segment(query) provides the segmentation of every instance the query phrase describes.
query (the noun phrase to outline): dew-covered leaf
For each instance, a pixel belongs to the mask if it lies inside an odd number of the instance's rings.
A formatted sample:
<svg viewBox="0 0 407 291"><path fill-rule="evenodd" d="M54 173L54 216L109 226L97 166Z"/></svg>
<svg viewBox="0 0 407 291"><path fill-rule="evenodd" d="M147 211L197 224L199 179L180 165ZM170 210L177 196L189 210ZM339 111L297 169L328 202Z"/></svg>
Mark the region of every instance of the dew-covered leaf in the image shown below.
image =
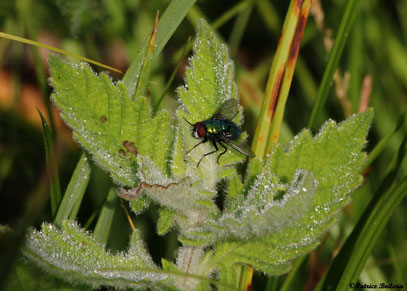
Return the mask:
<svg viewBox="0 0 407 291"><path fill-rule="evenodd" d="M327 121L318 134L313 138L308 130L304 130L294 138L286 153L279 144L274 147L265 165L265 169L275 174L282 180L292 176L297 169L303 169L312 173L318 184L318 188L310 205L310 210L304 218L304 227L319 228L330 224L335 213L350 201L350 194L363 180L360 170L366 155L362 150L365 146L367 133L373 116L373 110L369 109L363 113L351 117L338 125L333 121Z"/></svg>
<svg viewBox="0 0 407 291"><path fill-rule="evenodd" d="M226 45L221 43L211 27L201 18L198 26L196 39L193 46L193 55L189 61L189 66L186 70L186 85L178 89L179 96L189 112L191 118L191 122L201 121L210 118L223 103L228 99L233 98L237 98L237 88L234 79L234 65L232 61L229 57Z"/></svg>
<svg viewBox="0 0 407 291"><path fill-rule="evenodd" d="M63 231L50 224L43 224L40 232L32 229L29 231L26 244L23 250L24 254L34 262L54 274L61 277L65 280L75 283L90 285L94 288L98 288L102 286L111 286L119 289L128 288L139 289L156 286L164 286L168 284L168 275L164 274L154 265L143 244L137 231L132 234L130 248L126 253L112 254L105 250L104 245L98 242L76 224L72 222L64 221Z"/></svg>
<svg viewBox="0 0 407 291"><path fill-rule="evenodd" d="M176 178L180 179L186 176L203 179L206 190L213 191L219 179L233 175L235 171L235 164L244 160L245 156L228 146L228 150L219 160L219 165L216 160L218 156L224 149L218 145L219 152L205 157L197 167L198 163L204 154L215 150L213 144L209 141L198 146L186 155L187 151L191 149L203 139L194 139L191 134L192 127L188 122L193 123L210 119L215 113L227 100L238 99L237 87L234 81L234 65L228 54L227 47L221 43L215 33L204 20L200 20L197 32L197 36L193 48L193 55L190 59L190 65L186 70L185 85L178 89L181 104L181 108L177 111L178 125L172 161L172 172ZM236 124L241 125L242 117L242 108L238 105L236 109L230 109L231 112L239 112L233 120ZM243 132L240 137L240 143L246 139L247 134ZM226 104L237 104L232 102Z"/></svg>
<svg viewBox="0 0 407 291"><path fill-rule="evenodd" d="M290 260L309 251L317 245L319 236L333 223L334 216L350 199L349 195L361 182L360 168L366 156L362 151L369 126L373 115L373 111L369 110L364 113L352 117L340 124L328 121L314 139L307 129L299 134L285 153L279 144L274 148L262 167L251 167L248 179L253 179L251 172L261 171L249 184L248 189L243 189L219 218L207 221L207 225L195 229L186 235L190 239L205 239L208 244L215 242L216 246L215 264L225 266L236 263L247 263L262 271L277 275L288 271L290 267Z"/></svg>
<svg viewBox="0 0 407 291"><path fill-rule="evenodd" d="M157 223L157 232L159 235L163 235L168 232L172 225L175 218L175 211L174 211L171 209L165 208L161 208L159 214L159 219Z"/></svg>
<svg viewBox="0 0 407 291"><path fill-rule="evenodd" d="M210 141L200 145L194 149L187 155L184 154L202 140L193 138L191 134L191 125L184 118L190 122L203 121L211 118L221 105L228 100L238 100L238 95L234 79L234 66L228 55L226 46L219 41L216 35L205 21L201 20L199 26L195 43L193 55L190 59L190 65L186 71L186 84L178 89L181 105L177 112L178 126L176 130L174 148L171 161L170 175L163 175L161 171L156 171L155 167L164 166L151 159L143 158L143 166L140 170L144 179L137 188L120 191L121 196L128 200L139 199L142 194L164 207L176 212L173 218L180 227L181 233L196 224L200 224L209 217L217 214L218 209L213 200L217 192L217 184L219 180L236 174L235 164L242 161L246 157L234 149L228 147L227 153L223 155L217 164L217 158L223 149L219 144L220 151L204 158L197 168L197 164L203 155L214 150L214 146ZM238 103L229 101L227 105L235 108L223 107L222 114L233 119L238 125L242 119L242 111ZM154 131L154 124L150 130L157 139L161 136L160 131ZM247 134L243 131L240 136L242 142L247 138ZM163 150L158 146L157 151ZM191 218L194 223L190 222Z"/></svg>
<svg viewBox="0 0 407 291"><path fill-rule="evenodd" d="M228 201L230 201L238 195L243 189L243 184L240 177L236 174L229 179L228 186Z"/></svg>
<svg viewBox="0 0 407 291"><path fill-rule="evenodd" d="M173 135L167 111L162 111L152 118L149 103L145 97L139 97L132 103L123 84L114 85L106 74L95 75L87 64L74 65L68 63L53 54L49 58L51 74L51 82L55 90L52 99L59 108L64 121L74 130L74 136L92 155L97 162L108 171L117 183L129 186L136 186L142 178L137 174L144 157L151 159L164 174L169 175L169 169L168 165Z"/></svg>
<svg viewBox="0 0 407 291"><path fill-rule="evenodd" d="M299 244L287 245L286 242L285 237L280 235L273 235L275 236L264 237L247 240L232 240L218 243L215 247L216 248L215 255L213 259L213 267L216 266L220 268L229 268L235 264L248 264L252 266L256 269L269 274L276 275L280 275L289 271L291 267L290 259L306 254L316 247L317 242L310 244ZM280 237L283 241L277 241Z"/></svg>
<svg viewBox="0 0 407 291"><path fill-rule="evenodd" d="M309 205L317 188L317 183L314 179L312 174L303 170L298 170L295 174L290 185L279 182L277 177L268 171L264 171L258 175L250 190L245 198L239 201L238 205L231 210L225 211L222 216L211 219L207 219L206 223L203 227L199 227L188 233L186 237L191 240L199 240L218 241L228 239L243 239L263 237L287 228L299 222L309 209ZM280 199L276 199L279 195L283 195Z"/></svg>

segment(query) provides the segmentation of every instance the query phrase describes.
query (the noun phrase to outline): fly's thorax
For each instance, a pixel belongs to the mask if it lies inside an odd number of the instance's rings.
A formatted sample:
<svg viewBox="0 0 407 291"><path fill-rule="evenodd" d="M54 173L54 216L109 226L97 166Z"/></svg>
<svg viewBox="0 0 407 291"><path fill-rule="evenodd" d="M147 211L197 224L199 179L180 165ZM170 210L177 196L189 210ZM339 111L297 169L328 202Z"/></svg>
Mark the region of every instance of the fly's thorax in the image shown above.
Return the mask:
<svg viewBox="0 0 407 291"><path fill-rule="evenodd" d="M231 140L235 140L236 139L240 136L240 132L236 124L229 120L225 119L213 119L205 121L202 123L204 124L206 129L206 133L209 138L213 138L221 136L224 136Z"/></svg>

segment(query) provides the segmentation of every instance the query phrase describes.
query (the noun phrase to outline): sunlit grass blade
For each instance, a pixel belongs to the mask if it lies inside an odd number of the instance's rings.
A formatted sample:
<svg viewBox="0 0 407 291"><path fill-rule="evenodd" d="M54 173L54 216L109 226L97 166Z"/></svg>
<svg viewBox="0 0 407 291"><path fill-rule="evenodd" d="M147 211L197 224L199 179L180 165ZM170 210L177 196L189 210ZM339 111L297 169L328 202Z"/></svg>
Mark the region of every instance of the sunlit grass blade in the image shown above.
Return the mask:
<svg viewBox="0 0 407 291"><path fill-rule="evenodd" d="M311 5L311 1L307 1L302 2L300 7L296 6L296 1L291 1L284 24L282 33L271 67L261 110L253 140L252 149L258 158L262 158L268 153L274 143L277 142L281 128L286 102L294 71L303 34ZM253 271L250 266L242 267L241 282L246 278L250 278Z"/></svg>
<svg viewBox="0 0 407 291"><path fill-rule="evenodd" d="M313 104L314 101L317 95L317 85L314 79L313 75L307 65L303 57L299 54L297 61L294 78L298 81L300 86L303 93L302 95L305 99L308 104ZM272 35L278 36L278 34L281 29L281 21L280 17L273 6L272 2L265 0L256 1L258 13L259 13L261 17L263 22Z"/></svg>
<svg viewBox="0 0 407 291"><path fill-rule="evenodd" d="M367 159L364 164L362 170L362 172L366 170L380 154L383 150L387 147L390 140L399 129L404 125L406 118L407 112L404 112L399 118L396 125L385 135L375 147L369 154Z"/></svg>
<svg viewBox="0 0 407 291"><path fill-rule="evenodd" d="M311 1L305 1L301 2L301 7L298 7L298 1L291 1L284 24L281 37L272 63L263 101L262 107L253 141L252 148L257 157L261 158L265 156L272 146L278 139L285 108L285 106L293 75L302 37L308 17Z"/></svg>
<svg viewBox="0 0 407 291"><path fill-rule="evenodd" d="M250 288L252 283L253 273L253 267L246 265L245 265L241 267L241 273L239 285L239 289L237 290L250 290Z"/></svg>
<svg viewBox="0 0 407 291"><path fill-rule="evenodd" d="M119 70L111 67L90 59L71 53L71 52L60 49L38 42L24 38L12 35L6 33L0 32L0 38L3 38L8 39L35 46L40 47L42 47L51 51L76 58L82 61L84 61L95 65L106 69L120 73L124 73Z"/></svg>
<svg viewBox="0 0 407 291"><path fill-rule="evenodd" d="M142 67L141 68L140 75L137 83L135 92L131 98L133 101L139 96L147 96L147 89L151 71L153 60L153 56L155 49L155 45L157 30L159 16L159 12L157 10L154 27L148 45Z"/></svg>
<svg viewBox="0 0 407 291"><path fill-rule="evenodd" d="M348 290L349 283L357 281L362 270L367 260L384 228L394 211L402 200L407 194L407 176L404 177L401 182L397 184L392 184L396 180L397 174L406 155L406 143L407 139L405 137L394 160L389 166L388 173L381 183L380 186L350 235L335 258L323 279L320 282L316 290L325 290L333 288L337 290Z"/></svg>
<svg viewBox="0 0 407 291"><path fill-rule="evenodd" d="M61 194L59 177L58 170L54 148L53 139L47 122L43 115L39 109L37 109L39 114L41 118L43 130L43 137L45 150L45 154L47 165L47 170L50 186L50 196L52 216L55 217L59 205L61 200Z"/></svg>
<svg viewBox="0 0 407 291"><path fill-rule="evenodd" d="M98 241L105 244L107 243L109 236L117 203L118 202L118 198L115 187L111 187L108 194L103 206L102 210L98 218L93 234L94 238Z"/></svg>
<svg viewBox="0 0 407 291"><path fill-rule="evenodd" d="M168 6L160 19L157 29L155 52L153 53L152 60L159 54L175 31L190 9L194 4L196 0L173 0ZM135 86L137 85L143 62L144 64L145 53L148 43L146 43L143 47L132 62L124 77L123 76L123 81L128 91L129 96L133 96L135 90Z"/></svg>
<svg viewBox="0 0 407 291"><path fill-rule="evenodd" d="M62 220L68 219L75 220L77 213L77 207L76 205L81 203L84 194L88 184L90 177L91 169L87 157L83 153L76 167L66 190L63 198L58 210L56 217L54 221L55 225L62 227Z"/></svg>
<svg viewBox="0 0 407 291"><path fill-rule="evenodd" d="M320 120L320 116L329 94L334 74L338 66L346 41L355 19L357 14L358 9L357 8L360 1L354 0L348 0L343 17L339 27L338 32L334 44L330 53L325 71L318 91L318 95L314 106L311 115L309 122L307 127L314 130L318 127L318 123Z"/></svg>

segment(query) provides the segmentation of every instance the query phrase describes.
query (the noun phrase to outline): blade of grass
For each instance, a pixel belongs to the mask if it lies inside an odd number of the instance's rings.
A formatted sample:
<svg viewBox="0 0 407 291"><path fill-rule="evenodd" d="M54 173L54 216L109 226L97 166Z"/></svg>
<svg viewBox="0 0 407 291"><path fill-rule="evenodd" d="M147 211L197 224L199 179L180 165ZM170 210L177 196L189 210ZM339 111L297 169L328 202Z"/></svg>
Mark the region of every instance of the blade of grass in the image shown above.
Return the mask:
<svg viewBox="0 0 407 291"><path fill-rule="evenodd" d="M338 32L334 44L330 53L325 71L318 91L318 95L309 120L307 127L311 129L315 130L318 125L317 123L327 99L331 86L334 74L338 66L348 36L353 24L357 14L358 9L357 8L360 1L354 0L348 0L343 17L339 27Z"/></svg>
<svg viewBox="0 0 407 291"><path fill-rule="evenodd" d="M362 171L360 172L364 172L382 152L386 147L388 144L390 140L399 129L404 125L406 118L407 112L404 112L399 118L396 124L380 141L375 147L369 154L368 157L363 165Z"/></svg>
<svg viewBox="0 0 407 291"><path fill-rule="evenodd" d="M159 12L157 10L154 27L150 39L145 55L144 61L140 71L139 78L136 87L135 92L131 98L133 101L139 96L147 96L147 88L150 76L152 66L153 56L155 49L155 45L157 30L159 16Z"/></svg>
<svg viewBox="0 0 407 291"><path fill-rule="evenodd" d="M196 0L173 0L168 6L162 16L158 25L155 43L156 43L155 51L152 56L152 62L163 48L175 31L190 9L194 4ZM123 78L123 82L128 90L129 96L133 96L138 82L142 66L144 62L145 54L148 44L147 42L143 47L132 62L129 68Z"/></svg>
<svg viewBox="0 0 407 291"><path fill-rule="evenodd" d="M61 227L62 225L62 221L66 219L75 220L78 211L74 211L76 204L81 203L83 197L89 181L90 177L91 169L87 158L85 154L83 154L79 160L66 190L62 201L60 205L56 216L54 222L55 225Z"/></svg>
<svg viewBox="0 0 407 291"><path fill-rule="evenodd" d="M272 2L271 1L263 0L258 0L257 5L258 11L263 21L267 27L273 34L273 35L278 36L278 33L281 29L281 21L280 17L273 6Z"/></svg>
<svg viewBox="0 0 407 291"><path fill-rule="evenodd" d="M45 69L40 56L39 51L37 46L30 46L33 56L35 73L43 97L43 101L46 107L48 118L49 116L49 122L51 133L55 136L56 133L55 128L52 110L51 109L51 104L49 96L47 80L46 73L46 69ZM37 40L37 27L35 21L30 17L25 17L25 25L28 32L29 36L32 40ZM29 6L32 3L30 2Z"/></svg>
<svg viewBox="0 0 407 291"><path fill-rule="evenodd" d="M95 209L92 213L87 220L84 225L84 229L89 230L91 226L96 219L98 215L100 212L100 207L99 209Z"/></svg>
<svg viewBox="0 0 407 291"><path fill-rule="evenodd" d="M279 290L278 286L279 286L280 277L277 277L269 276L267 279L265 290L268 291L277 291Z"/></svg>
<svg viewBox="0 0 407 291"><path fill-rule="evenodd" d="M115 188L111 187L109 191L101 212L98 218L93 234L96 240L102 243L106 244L108 240L112 223L118 200L118 196L117 196Z"/></svg>
<svg viewBox="0 0 407 291"><path fill-rule="evenodd" d="M250 5L251 5L252 0L248 0L246 1L241 1L236 4L233 6L214 21L211 26L212 26L214 30L216 30L223 26L223 25L236 15L242 11L244 11Z"/></svg>
<svg viewBox="0 0 407 291"><path fill-rule="evenodd" d="M402 264L400 259L393 246L394 245L389 244L389 248L388 249L390 257L390 259L392 263L391 264L394 270L395 277L397 281L405 286L407 286L407 279L405 275L403 275L403 271Z"/></svg>
<svg viewBox="0 0 407 291"><path fill-rule="evenodd" d="M388 221L399 204L406 195L407 193L407 175L396 188L386 193L379 202L379 204L376 204L361 233L365 237L360 237L356 243L357 247L353 249L352 256L346 265L345 270L341 277L336 290L348 290L349 282L356 282L374 246Z"/></svg>
<svg viewBox="0 0 407 291"><path fill-rule="evenodd" d="M280 291L286 291L291 290L294 288L292 286L293 284L296 280L297 276L300 276L299 271L302 268L300 268L304 262L304 261L309 257L305 255L299 258L298 258L294 264L292 269L285 279L283 284L280 289Z"/></svg>
<svg viewBox="0 0 407 291"><path fill-rule="evenodd" d="M253 267L246 265L245 265L241 267L241 271L239 285L238 290L250 290L251 284L252 284L253 272Z"/></svg>
<svg viewBox="0 0 407 291"><path fill-rule="evenodd" d="M249 5L252 0L242 1L237 3L211 23L211 27L216 31L236 15L245 9ZM201 11L197 6L193 6L188 13L187 17L190 22L195 28L200 18L205 18L204 14ZM174 55L172 62L174 65L180 57L181 59L182 52L180 48ZM192 42L188 46L186 53L190 52L192 48Z"/></svg>
<svg viewBox="0 0 407 291"><path fill-rule="evenodd" d="M55 154L54 149L53 139L47 122L43 115L39 109L37 109L41 119L43 130L43 136L47 168L48 174L49 172L50 194L51 208L52 216L55 217L59 205L61 200L61 194L59 177L57 163Z"/></svg>
<svg viewBox="0 0 407 291"><path fill-rule="evenodd" d="M238 14L243 11L250 5L253 0L246 0L244 1L240 1L230 8L220 16L214 21L211 23L211 27L215 30L219 29L221 27L230 20ZM201 11L197 6L193 6L190 10L187 15L187 17L190 22L194 27L197 25L200 18L205 18L204 14ZM259 0L254 0L257 1Z"/></svg>
<svg viewBox="0 0 407 291"><path fill-rule="evenodd" d="M283 27L277 50L272 63L261 110L253 140L252 148L257 157L263 158L267 154L271 147L278 139L286 102L294 71L302 37L312 1L306 0L304 1L291 1Z"/></svg>
<svg viewBox="0 0 407 291"><path fill-rule="evenodd" d="M153 111L156 112L165 96L171 86L176 75L181 64L183 59L185 58L187 50L190 44L191 37L189 37L183 49L183 50L182 54L177 63L177 64L172 73L162 93L154 107Z"/></svg>
<svg viewBox="0 0 407 291"><path fill-rule="evenodd" d="M117 69L111 67L90 59L72 53L64 50L60 49L41 43L35 41L20 37L12 35L2 32L0 32L0 38L3 38L8 39L38 47L42 47L55 52L65 55L69 56L74 57L85 62L91 63L97 66L113 71L120 73L124 73L123 72Z"/></svg>
<svg viewBox="0 0 407 291"><path fill-rule="evenodd" d="M356 19L356 21L351 37L349 44L349 53L348 64L349 72L351 77L349 81L348 97L351 102L352 106L352 113L356 113L360 102L360 97L362 78L362 70L364 58L364 49L365 51L363 40L362 19Z"/></svg>
<svg viewBox="0 0 407 291"><path fill-rule="evenodd" d="M298 57L297 62L295 70L295 78L301 87L305 100L310 107L314 104L314 101L317 95L318 90L317 85L313 77L310 69L300 55ZM281 29L281 20L275 9L270 1L264 0L257 0L257 8L263 22L267 28L272 36L278 36L278 34Z"/></svg>
<svg viewBox="0 0 407 291"><path fill-rule="evenodd" d="M286 102L294 71L303 34L308 17L311 4L311 0L299 1L291 1L283 27L283 32L280 38L276 53L272 63L261 110L253 140L252 148L257 157L262 158L268 153L274 143L277 142L280 133ZM253 270L251 266L243 266L240 281L246 283L240 286L245 287L251 285L251 275Z"/></svg>
<svg viewBox="0 0 407 291"><path fill-rule="evenodd" d="M318 285L316 290L326 290L334 288L337 290L347 290L350 282L356 282L375 244L389 219L396 208L401 201L407 194L407 177L406 175L398 185L393 185L406 154L406 150L407 137L405 137L395 158L396 162L389 164L388 173L382 182L380 186L350 235L333 261L324 277Z"/></svg>
<svg viewBox="0 0 407 291"><path fill-rule="evenodd" d="M231 55L236 55L236 53L242 39L243 34L247 26L252 10L253 6L253 2L250 2L248 7L240 12L235 21L229 40L229 50Z"/></svg>

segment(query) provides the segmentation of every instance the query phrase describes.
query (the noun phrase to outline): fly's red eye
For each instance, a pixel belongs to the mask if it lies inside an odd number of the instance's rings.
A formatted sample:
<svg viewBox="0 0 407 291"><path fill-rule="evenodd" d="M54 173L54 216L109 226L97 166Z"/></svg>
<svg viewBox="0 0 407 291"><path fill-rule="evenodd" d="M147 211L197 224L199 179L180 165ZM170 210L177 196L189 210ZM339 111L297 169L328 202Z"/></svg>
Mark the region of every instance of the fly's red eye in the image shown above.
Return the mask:
<svg viewBox="0 0 407 291"><path fill-rule="evenodd" d="M206 133L206 129L205 129L204 125L202 125L198 127L197 132L198 137L200 138L204 137Z"/></svg>
<svg viewBox="0 0 407 291"><path fill-rule="evenodd" d="M199 139L204 137L206 133L206 131L205 127L202 122L197 122L196 124L195 122L192 132L193 137Z"/></svg>

